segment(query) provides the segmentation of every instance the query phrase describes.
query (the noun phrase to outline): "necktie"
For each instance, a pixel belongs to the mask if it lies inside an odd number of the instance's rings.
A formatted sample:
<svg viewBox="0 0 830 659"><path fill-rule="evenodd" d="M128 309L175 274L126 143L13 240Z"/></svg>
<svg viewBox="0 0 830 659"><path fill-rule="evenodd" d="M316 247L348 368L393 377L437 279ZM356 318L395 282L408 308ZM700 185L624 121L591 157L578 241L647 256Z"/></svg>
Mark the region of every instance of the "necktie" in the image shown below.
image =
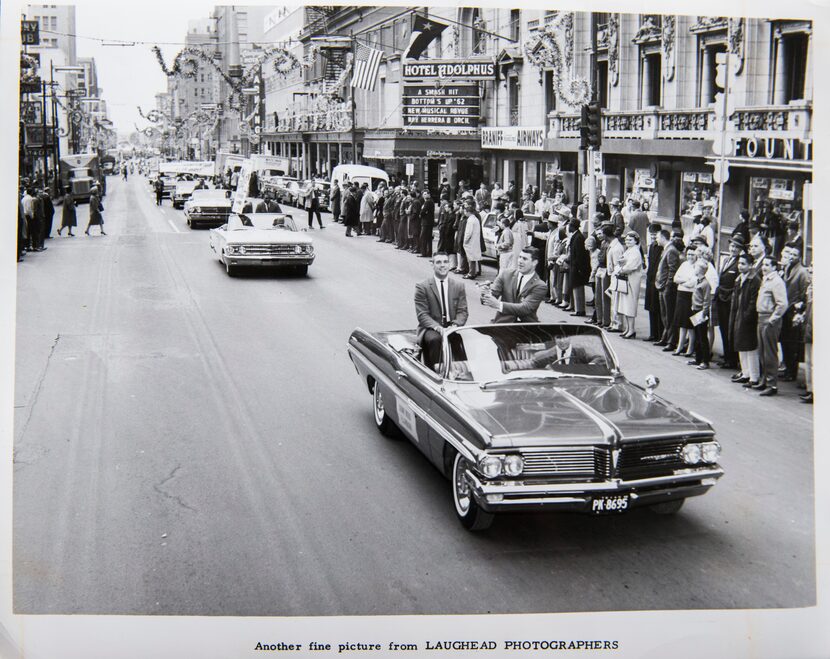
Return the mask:
<svg viewBox="0 0 830 659"><path fill-rule="evenodd" d="M520 276L517 279L517 285L515 297L517 301L519 298L522 287L522 275L518 275Z"/></svg>
<svg viewBox="0 0 830 659"><path fill-rule="evenodd" d="M447 307L444 286L445 288L445 281L441 279L440 283L440 287L442 310L442 324L446 325L448 320L448 311Z"/></svg>

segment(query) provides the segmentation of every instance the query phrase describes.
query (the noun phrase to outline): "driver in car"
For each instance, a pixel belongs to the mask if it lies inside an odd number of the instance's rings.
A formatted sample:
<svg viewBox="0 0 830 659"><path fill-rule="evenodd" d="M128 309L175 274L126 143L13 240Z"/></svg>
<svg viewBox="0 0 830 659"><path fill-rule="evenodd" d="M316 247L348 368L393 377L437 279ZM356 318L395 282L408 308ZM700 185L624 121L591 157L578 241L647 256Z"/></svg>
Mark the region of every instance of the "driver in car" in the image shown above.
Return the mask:
<svg viewBox="0 0 830 659"><path fill-rule="evenodd" d="M554 346L537 352L534 356L528 359L506 361L507 370L539 370L552 367L556 365L589 364L596 363L584 348L573 346L570 336L560 335L555 338Z"/></svg>

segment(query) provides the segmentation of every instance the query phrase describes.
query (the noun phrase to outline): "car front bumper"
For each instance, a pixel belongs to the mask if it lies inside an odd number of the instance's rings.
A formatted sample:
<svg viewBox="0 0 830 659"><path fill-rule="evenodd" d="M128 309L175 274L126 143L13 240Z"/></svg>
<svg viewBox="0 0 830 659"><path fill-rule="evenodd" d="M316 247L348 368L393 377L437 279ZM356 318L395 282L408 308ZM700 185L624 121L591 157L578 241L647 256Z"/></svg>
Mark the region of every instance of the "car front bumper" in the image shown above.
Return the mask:
<svg viewBox="0 0 830 659"><path fill-rule="evenodd" d="M309 266L314 262L315 255L237 255L238 254L230 255L225 254L225 263L232 266L249 267L278 267L301 266Z"/></svg>
<svg viewBox="0 0 830 659"><path fill-rule="evenodd" d="M628 496L628 509L705 494L725 472L718 467L677 470L671 475L633 480L610 479L599 482L569 483L565 482L549 483L514 481L483 481L468 469L466 474L473 496L480 507L489 512L504 512L510 510L535 510L544 509L591 513L594 500L600 497Z"/></svg>

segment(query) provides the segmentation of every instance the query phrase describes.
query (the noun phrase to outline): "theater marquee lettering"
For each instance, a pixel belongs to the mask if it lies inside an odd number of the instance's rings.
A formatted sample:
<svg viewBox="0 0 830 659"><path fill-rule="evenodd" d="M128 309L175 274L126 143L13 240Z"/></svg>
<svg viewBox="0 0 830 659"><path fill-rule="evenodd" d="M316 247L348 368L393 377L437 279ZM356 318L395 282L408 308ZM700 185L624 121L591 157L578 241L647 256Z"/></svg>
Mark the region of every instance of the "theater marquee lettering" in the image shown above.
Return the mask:
<svg viewBox="0 0 830 659"><path fill-rule="evenodd" d="M495 80L496 71L494 62L456 61L441 60L435 61L410 62L403 65L403 78L432 79L453 79L478 80Z"/></svg>
<svg viewBox="0 0 830 659"><path fill-rule="evenodd" d="M545 127L481 127L481 148L498 149L543 150L545 141Z"/></svg>
<svg viewBox="0 0 830 659"><path fill-rule="evenodd" d="M732 156L759 159L797 161L812 161L812 141L789 138L767 137L749 137L735 140L734 143Z"/></svg>

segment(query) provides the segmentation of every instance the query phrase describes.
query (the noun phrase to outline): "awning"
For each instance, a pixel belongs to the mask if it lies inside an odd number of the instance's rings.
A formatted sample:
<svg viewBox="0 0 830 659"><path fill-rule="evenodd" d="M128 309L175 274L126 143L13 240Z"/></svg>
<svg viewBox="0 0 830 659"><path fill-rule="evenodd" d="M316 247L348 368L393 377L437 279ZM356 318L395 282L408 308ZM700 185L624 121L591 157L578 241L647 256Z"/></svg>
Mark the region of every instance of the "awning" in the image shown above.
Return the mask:
<svg viewBox="0 0 830 659"><path fill-rule="evenodd" d="M376 137L367 135L364 139L364 157L370 159L386 160L403 159L408 161L421 160L445 160L450 158L471 159L480 159L482 155L479 136L437 135L400 135Z"/></svg>

